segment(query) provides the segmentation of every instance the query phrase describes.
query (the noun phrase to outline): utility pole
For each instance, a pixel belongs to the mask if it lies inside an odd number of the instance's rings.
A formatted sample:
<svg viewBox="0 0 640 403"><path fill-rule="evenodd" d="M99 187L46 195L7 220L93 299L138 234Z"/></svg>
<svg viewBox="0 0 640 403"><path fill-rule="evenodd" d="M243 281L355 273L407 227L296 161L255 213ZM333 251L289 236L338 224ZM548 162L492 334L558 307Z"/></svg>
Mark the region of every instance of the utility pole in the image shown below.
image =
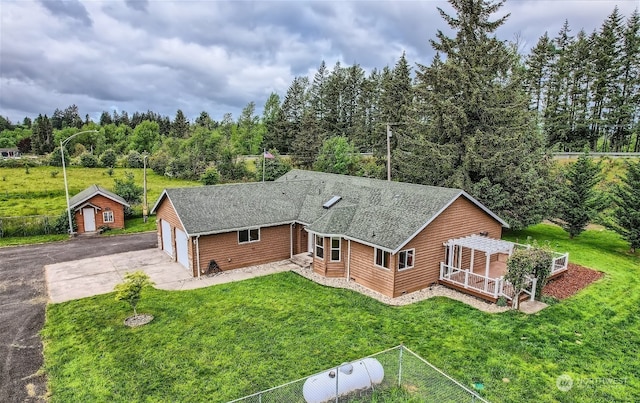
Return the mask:
<svg viewBox="0 0 640 403"><path fill-rule="evenodd" d="M148 155L145 153L143 157L143 189L144 193L143 202L143 221L145 224L148 220L148 214L147 193L147 189L146 168L146 163Z"/></svg>
<svg viewBox="0 0 640 403"><path fill-rule="evenodd" d="M391 124L387 122L386 126L387 138L386 136L387 148L387 180L391 182L391 159L390 140L392 135L391 128Z"/></svg>

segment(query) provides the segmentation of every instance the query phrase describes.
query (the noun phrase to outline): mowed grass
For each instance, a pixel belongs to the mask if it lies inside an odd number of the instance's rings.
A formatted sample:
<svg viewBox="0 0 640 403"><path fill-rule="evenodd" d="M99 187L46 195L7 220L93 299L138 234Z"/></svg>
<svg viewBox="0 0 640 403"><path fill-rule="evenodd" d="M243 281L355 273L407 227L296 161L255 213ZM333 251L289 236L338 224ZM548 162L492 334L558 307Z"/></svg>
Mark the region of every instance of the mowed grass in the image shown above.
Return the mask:
<svg viewBox="0 0 640 403"><path fill-rule="evenodd" d="M48 377L52 402L85 401L135 402L140 401L222 402L263 390L402 343L469 387L475 379L486 385L481 394L493 402L565 402L640 401L640 257L626 253L627 245L610 231L588 231L572 241L555 226L540 225L506 236L511 239L533 237L570 252L572 261L606 272L605 277L573 297L531 316L512 311L501 314L488 314L448 298L435 298L403 307L391 307L355 292L319 286L291 272L190 291L146 290L138 312L151 313L156 319L141 328L129 329L122 322L131 312L127 305L115 301L112 294L48 306L43 334L45 350L45 370ZM556 388L556 379L566 373L574 379L573 388L566 393Z"/></svg>
<svg viewBox="0 0 640 403"><path fill-rule="evenodd" d="M57 215L63 213L66 208L66 203L63 174L61 167L42 166L29 168L29 173L23 168L0 168L0 217L35 215ZM114 179L125 179L125 172L133 172L136 183L141 187L143 183L143 169L114 168L111 177L107 168L86 168L73 166L66 169L67 174L70 198L92 184L97 184L112 191L115 183ZM148 200L150 209L164 188L173 187L200 186L200 182L174 179L155 174L152 170L147 169L147 178Z"/></svg>

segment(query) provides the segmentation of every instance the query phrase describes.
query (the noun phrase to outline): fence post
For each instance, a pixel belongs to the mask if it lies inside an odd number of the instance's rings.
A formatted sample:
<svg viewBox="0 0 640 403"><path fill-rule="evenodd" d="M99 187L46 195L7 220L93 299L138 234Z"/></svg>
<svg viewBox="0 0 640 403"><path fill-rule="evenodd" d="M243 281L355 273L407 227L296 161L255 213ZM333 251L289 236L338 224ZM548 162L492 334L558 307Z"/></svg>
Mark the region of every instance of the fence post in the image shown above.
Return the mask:
<svg viewBox="0 0 640 403"><path fill-rule="evenodd" d="M339 403L339 381L338 383L339 376L339 372L340 366L337 366L336 369L335 374L336 374L335 378L336 382L335 392L336 391L335 403Z"/></svg>
<svg viewBox="0 0 640 403"><path fill-rule="evenodd" d="M536 292L537 280L537 279L538 278L534 277L532 283L531 296L530 300L533 301L534 301Z"/></svg>
<svg viewBox="0 0 640 403"><path fill-rule="evenodd" d="M398 382L398 386L402 386L401 381L402 383L402 369L403 351L404 347L403 343L400 347L399 358L399 367Z"/></svg>

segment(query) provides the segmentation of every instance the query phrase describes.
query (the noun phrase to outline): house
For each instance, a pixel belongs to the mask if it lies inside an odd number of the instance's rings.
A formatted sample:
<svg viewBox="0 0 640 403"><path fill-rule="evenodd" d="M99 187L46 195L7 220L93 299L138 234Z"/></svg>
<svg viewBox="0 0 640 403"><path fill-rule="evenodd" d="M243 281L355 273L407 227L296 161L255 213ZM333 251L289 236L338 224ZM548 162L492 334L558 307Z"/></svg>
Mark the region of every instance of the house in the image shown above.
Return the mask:
<svg viewBox="0 0 640 403"><path fill-rule="evenodd" d="M498 263L499 254L480 254L482 241L500 241L502 228L509 225L463 190L298 170L292 170L274 182L233 184L164 190L151 211L157 215L158 246L198 277L214 269L227 270L291 258L298 254L311 254L313 271L323 276L344 278L391 297L395 297L425 288L446 278L442 263L456 270L481 272L488 276L487 268ZM477 240L464 250L461 243L470 236ZM456 275L449 275L450 284L459 279ZM495 300L493 291L484 297Z"/></svg>
<svg viewBox="0 0 640 403"><path fill-rule="evenodd" d="M16 158L20 156L20 151L16 148L0 148L0 157L3 158Z"/></svg>
<svg viewBox="0 0 640 403"><path fill-rule="evenodd" d="M70 208L74 215L76 220L78 233L94 232L103 227L108 227L114 229L119 229L124 228L125 207L131 206L121 197L95 184L70 198L69 202Z"/></svg>

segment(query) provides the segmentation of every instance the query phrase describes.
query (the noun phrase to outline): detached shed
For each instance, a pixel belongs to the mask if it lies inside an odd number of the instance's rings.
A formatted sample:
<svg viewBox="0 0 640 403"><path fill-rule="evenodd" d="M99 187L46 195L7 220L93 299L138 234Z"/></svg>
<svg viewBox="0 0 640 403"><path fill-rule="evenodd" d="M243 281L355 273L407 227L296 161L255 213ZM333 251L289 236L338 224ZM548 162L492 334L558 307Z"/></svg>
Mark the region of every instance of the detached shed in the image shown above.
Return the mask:
<svg viewBox="0 0 640 403"><path fill-rule="evenodd" d="M123 198L95 184L70 198L70 208L74 215L77 223L78 233L94 232L101 227L108 227L114 229L120 229L125 227L124 215L125 207L131 207Z"/></svg>

